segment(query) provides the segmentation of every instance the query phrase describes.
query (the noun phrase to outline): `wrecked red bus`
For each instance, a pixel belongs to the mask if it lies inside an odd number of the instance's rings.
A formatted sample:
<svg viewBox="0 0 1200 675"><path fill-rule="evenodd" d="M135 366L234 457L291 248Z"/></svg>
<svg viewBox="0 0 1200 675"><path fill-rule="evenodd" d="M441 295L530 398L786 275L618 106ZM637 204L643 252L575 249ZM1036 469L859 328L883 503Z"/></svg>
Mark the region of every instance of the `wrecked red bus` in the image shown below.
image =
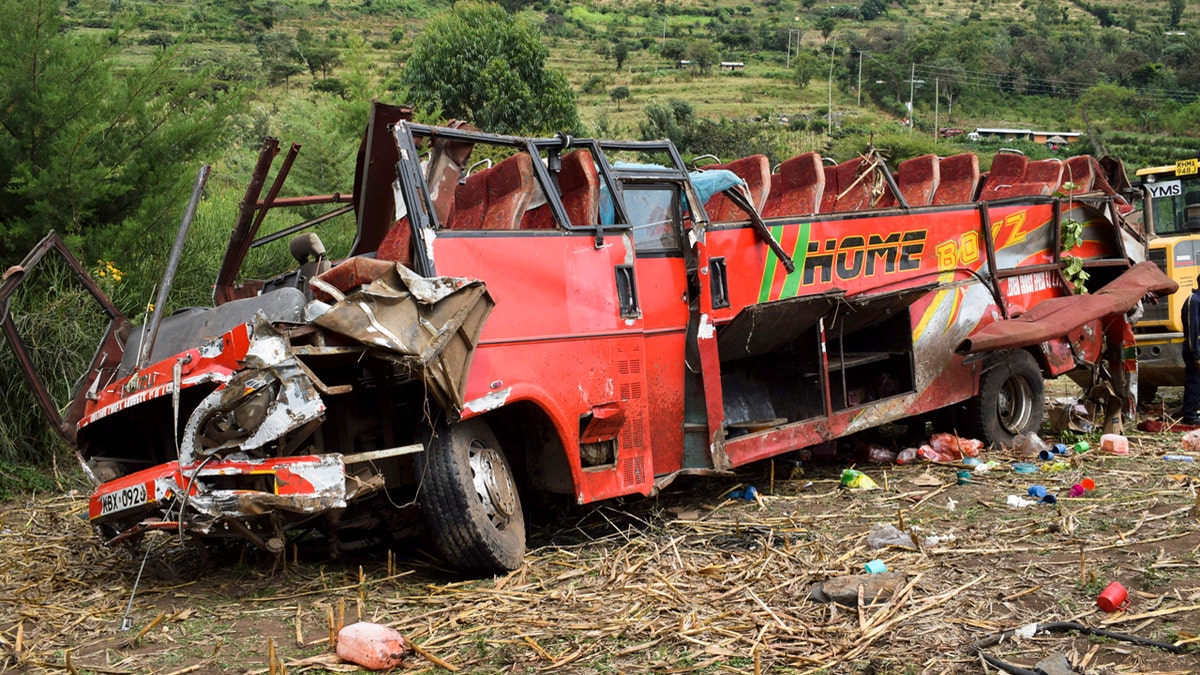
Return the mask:
<svg viewBox="0 0 1200 675"><path fill-rule="evenodd" d="M1061 168L1007 158L982 176L975 155L915 158L891 170L874 153L832 166L812 152L788 160L773 172L762 155L690 172L670 142L612 142L566 136L529 139L413 124L406 109L375 104L362 145L351 193L286 197L284 183L300 146L293 145L267 187L279 143L265 143L216 279L213 308L189 308L135 327L91 284L112 322L70 404L57 407L26 357L26 372L50 418L96 484L87 515L106 542L135 541L149 529L185 533L200 539L238 537L277 553L299 532L321 532L338 551L393 531L423 531L447 564L469 574L515 569L524 558L526 505L540 493L566 494L580 504L626 495L651 495L681 475L712 474L907 418L941 420L993 444L1037 428L1043 417L1042 378L1083 371L1127 394L1132 382L1121 365L1132 340L1128 316L1144 296L1176 287L1143 258L1144 243L1122 220L1122 202L1098 176L1063 176ZM7 309L13 291L47 253L67 251L52 234L0 286L6 336L19 353L26 348ZM245 262L268 245L289 246L288 267L257 277ZM328 210L284 227L262 224L291 206ZM1063 227L1079 235L1064 251Z"/></svg>

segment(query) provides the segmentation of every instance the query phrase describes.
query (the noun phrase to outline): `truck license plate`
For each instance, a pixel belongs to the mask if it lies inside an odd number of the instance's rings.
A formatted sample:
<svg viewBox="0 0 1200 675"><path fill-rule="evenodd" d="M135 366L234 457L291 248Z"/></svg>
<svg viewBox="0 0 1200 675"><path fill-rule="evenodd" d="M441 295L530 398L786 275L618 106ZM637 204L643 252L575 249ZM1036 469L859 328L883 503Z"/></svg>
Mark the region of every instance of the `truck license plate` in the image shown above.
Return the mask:
<svg viewBox="0 0 1200 675"><path fill-rule="evenodd" d="M102 496L100 514L102 516L140 506L149 502L147 485L143 483L127 487Z"/></svg>

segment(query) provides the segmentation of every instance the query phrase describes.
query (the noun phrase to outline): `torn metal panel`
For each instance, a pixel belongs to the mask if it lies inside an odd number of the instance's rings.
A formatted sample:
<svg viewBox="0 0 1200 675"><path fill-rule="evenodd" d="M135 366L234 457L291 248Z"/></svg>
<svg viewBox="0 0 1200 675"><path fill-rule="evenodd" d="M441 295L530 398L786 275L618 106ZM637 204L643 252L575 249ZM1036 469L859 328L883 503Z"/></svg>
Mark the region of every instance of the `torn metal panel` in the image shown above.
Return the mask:
<svg viewBox="0 0 1200 675"><path fill-rule="evenodd" d="M423 380L440 405L462 411L463 393L471 358L484 324L494 305L482 281L448 277L424 278L399 263L390 265L365 286L359 286L343 296L340 290L328 285L325 292L335 291L336 302L314 322L319 326L344 335L388 354L414 377Z"/></svg>
<svg viewBox="0 0 1200 675"><path fill-rule="evenodd" d="M961 354L1030 346L1065 335L1092 320L1111 315L1124 314L1147 294L1165 295L1175 292L1179 285L1169 278L1151 261L1136 264L1094 294L1068 296L1049 299L1040 303L1021 316L991 323L962 342L958 349Z"/></svg>
<svg viewBox="0 0 1200 675"><path fill-rule="evenodd" d="M255 451L323 417L326 408L307 370L291 354L283 338L260 312L252 328L250 346L243 361L247 369L238 373L223 387L209 394L189 416L180 445L180 460L185 464L219 453ZM304 438L292 439L293 445Z"/></svg>

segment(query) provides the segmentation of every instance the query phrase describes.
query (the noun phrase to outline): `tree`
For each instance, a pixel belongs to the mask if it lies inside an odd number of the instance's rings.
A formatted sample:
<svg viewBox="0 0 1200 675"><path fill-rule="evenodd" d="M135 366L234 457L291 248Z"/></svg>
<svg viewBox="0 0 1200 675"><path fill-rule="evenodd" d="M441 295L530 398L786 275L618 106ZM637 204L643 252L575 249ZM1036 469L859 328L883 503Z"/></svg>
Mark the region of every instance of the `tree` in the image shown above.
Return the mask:
<svg viewBox="0 0 1200 675"><path fill-rule="evenodd" d="M526 21L513 16L494 3L459 2L450 11L432 19L415 42L412 53L400 80L409 87L411 101L426 110L440 106L445 115L468 120L489 131L504 133L546 133L560 130L573 132L581 129L573 92L564 74L544 65L549 51L542 45L538 30Z"/></svg>
<svg viewBox="0 0 1200 675"><path fill-rule="evenodd" d="M794 80L801 91L814 79L818 77L823 73L824 67L823 60L810 51L805 50L797 53L793 59L794 63Z"/></svg>
<svg viewBox="0 0 1200 675"><path fill-rule="evenodd" d="M618 111L620 110L620 101L630 98L630 91L628 87L623 85L614 88L610 93L610 99L617 103Z"/></svg>
<svg viewBox="0 0 1200 675"><path fill-rule="evenodd" d="M1184 12L1186 4L1186 0L1170 0L1169 5L1170 15L1169 26L1173 28L1178 27L1180 21Z"/></svg>
<svg viewBox="0 0 1200 675"><path fill-rule="evenodd" d="M148 64L131 66L120 58L120 43L108 38L63 30L58 3L23 0L0 0L0 12L9 19L0 37L0 155L0 260L17 260L47 231L54 228L91 261L103 255L119 261L151 258L160 252L160 237L171 236L199 163L222 142L239 95L216 95L207 71L191 74L183 70L184 53L176 46L158 52Z"/></svg>
<svg viewBox="0 0 1200 675"><path fill-rule="evenodd" d="M613 57L616 62L616 70L621 70L629 52L629 47L627 43L623 41L619 41L613 45L611 52Z"/></svg>
<svg viewBox="0 0 1200 675"><path fill-rule="evenodd" d="M720 56L711 40L700 40L693 40L688 46L685 52L685 58L689 60L702 72L709 72Z"/></svg>

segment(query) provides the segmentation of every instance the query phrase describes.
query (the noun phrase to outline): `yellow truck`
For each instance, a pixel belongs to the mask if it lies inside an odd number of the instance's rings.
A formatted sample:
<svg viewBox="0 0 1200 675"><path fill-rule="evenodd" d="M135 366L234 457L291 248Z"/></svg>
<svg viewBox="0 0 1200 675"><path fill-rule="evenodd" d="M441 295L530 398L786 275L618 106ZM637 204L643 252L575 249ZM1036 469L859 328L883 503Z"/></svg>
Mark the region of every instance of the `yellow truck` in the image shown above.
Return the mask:
<svg viewBox="0 0 1200 675"><path fill-rule="evenodd" d="M1196 278L1200 270L1200 159L1192 158L1178 161L1173 164L1144 168L1136 171L1137 187L1141 188L1143 221L1148 241L1148 258L1179 284L1179 291L1156 304L1146 304L1143 318L1134 326L1137 343L1137 355L1139 374L1139 400L1152 401L1160 386L1182 386L1184 381L1184 366L1182 357L1183 333L1180 312L1182 302L1196 287Z"/></svg>

